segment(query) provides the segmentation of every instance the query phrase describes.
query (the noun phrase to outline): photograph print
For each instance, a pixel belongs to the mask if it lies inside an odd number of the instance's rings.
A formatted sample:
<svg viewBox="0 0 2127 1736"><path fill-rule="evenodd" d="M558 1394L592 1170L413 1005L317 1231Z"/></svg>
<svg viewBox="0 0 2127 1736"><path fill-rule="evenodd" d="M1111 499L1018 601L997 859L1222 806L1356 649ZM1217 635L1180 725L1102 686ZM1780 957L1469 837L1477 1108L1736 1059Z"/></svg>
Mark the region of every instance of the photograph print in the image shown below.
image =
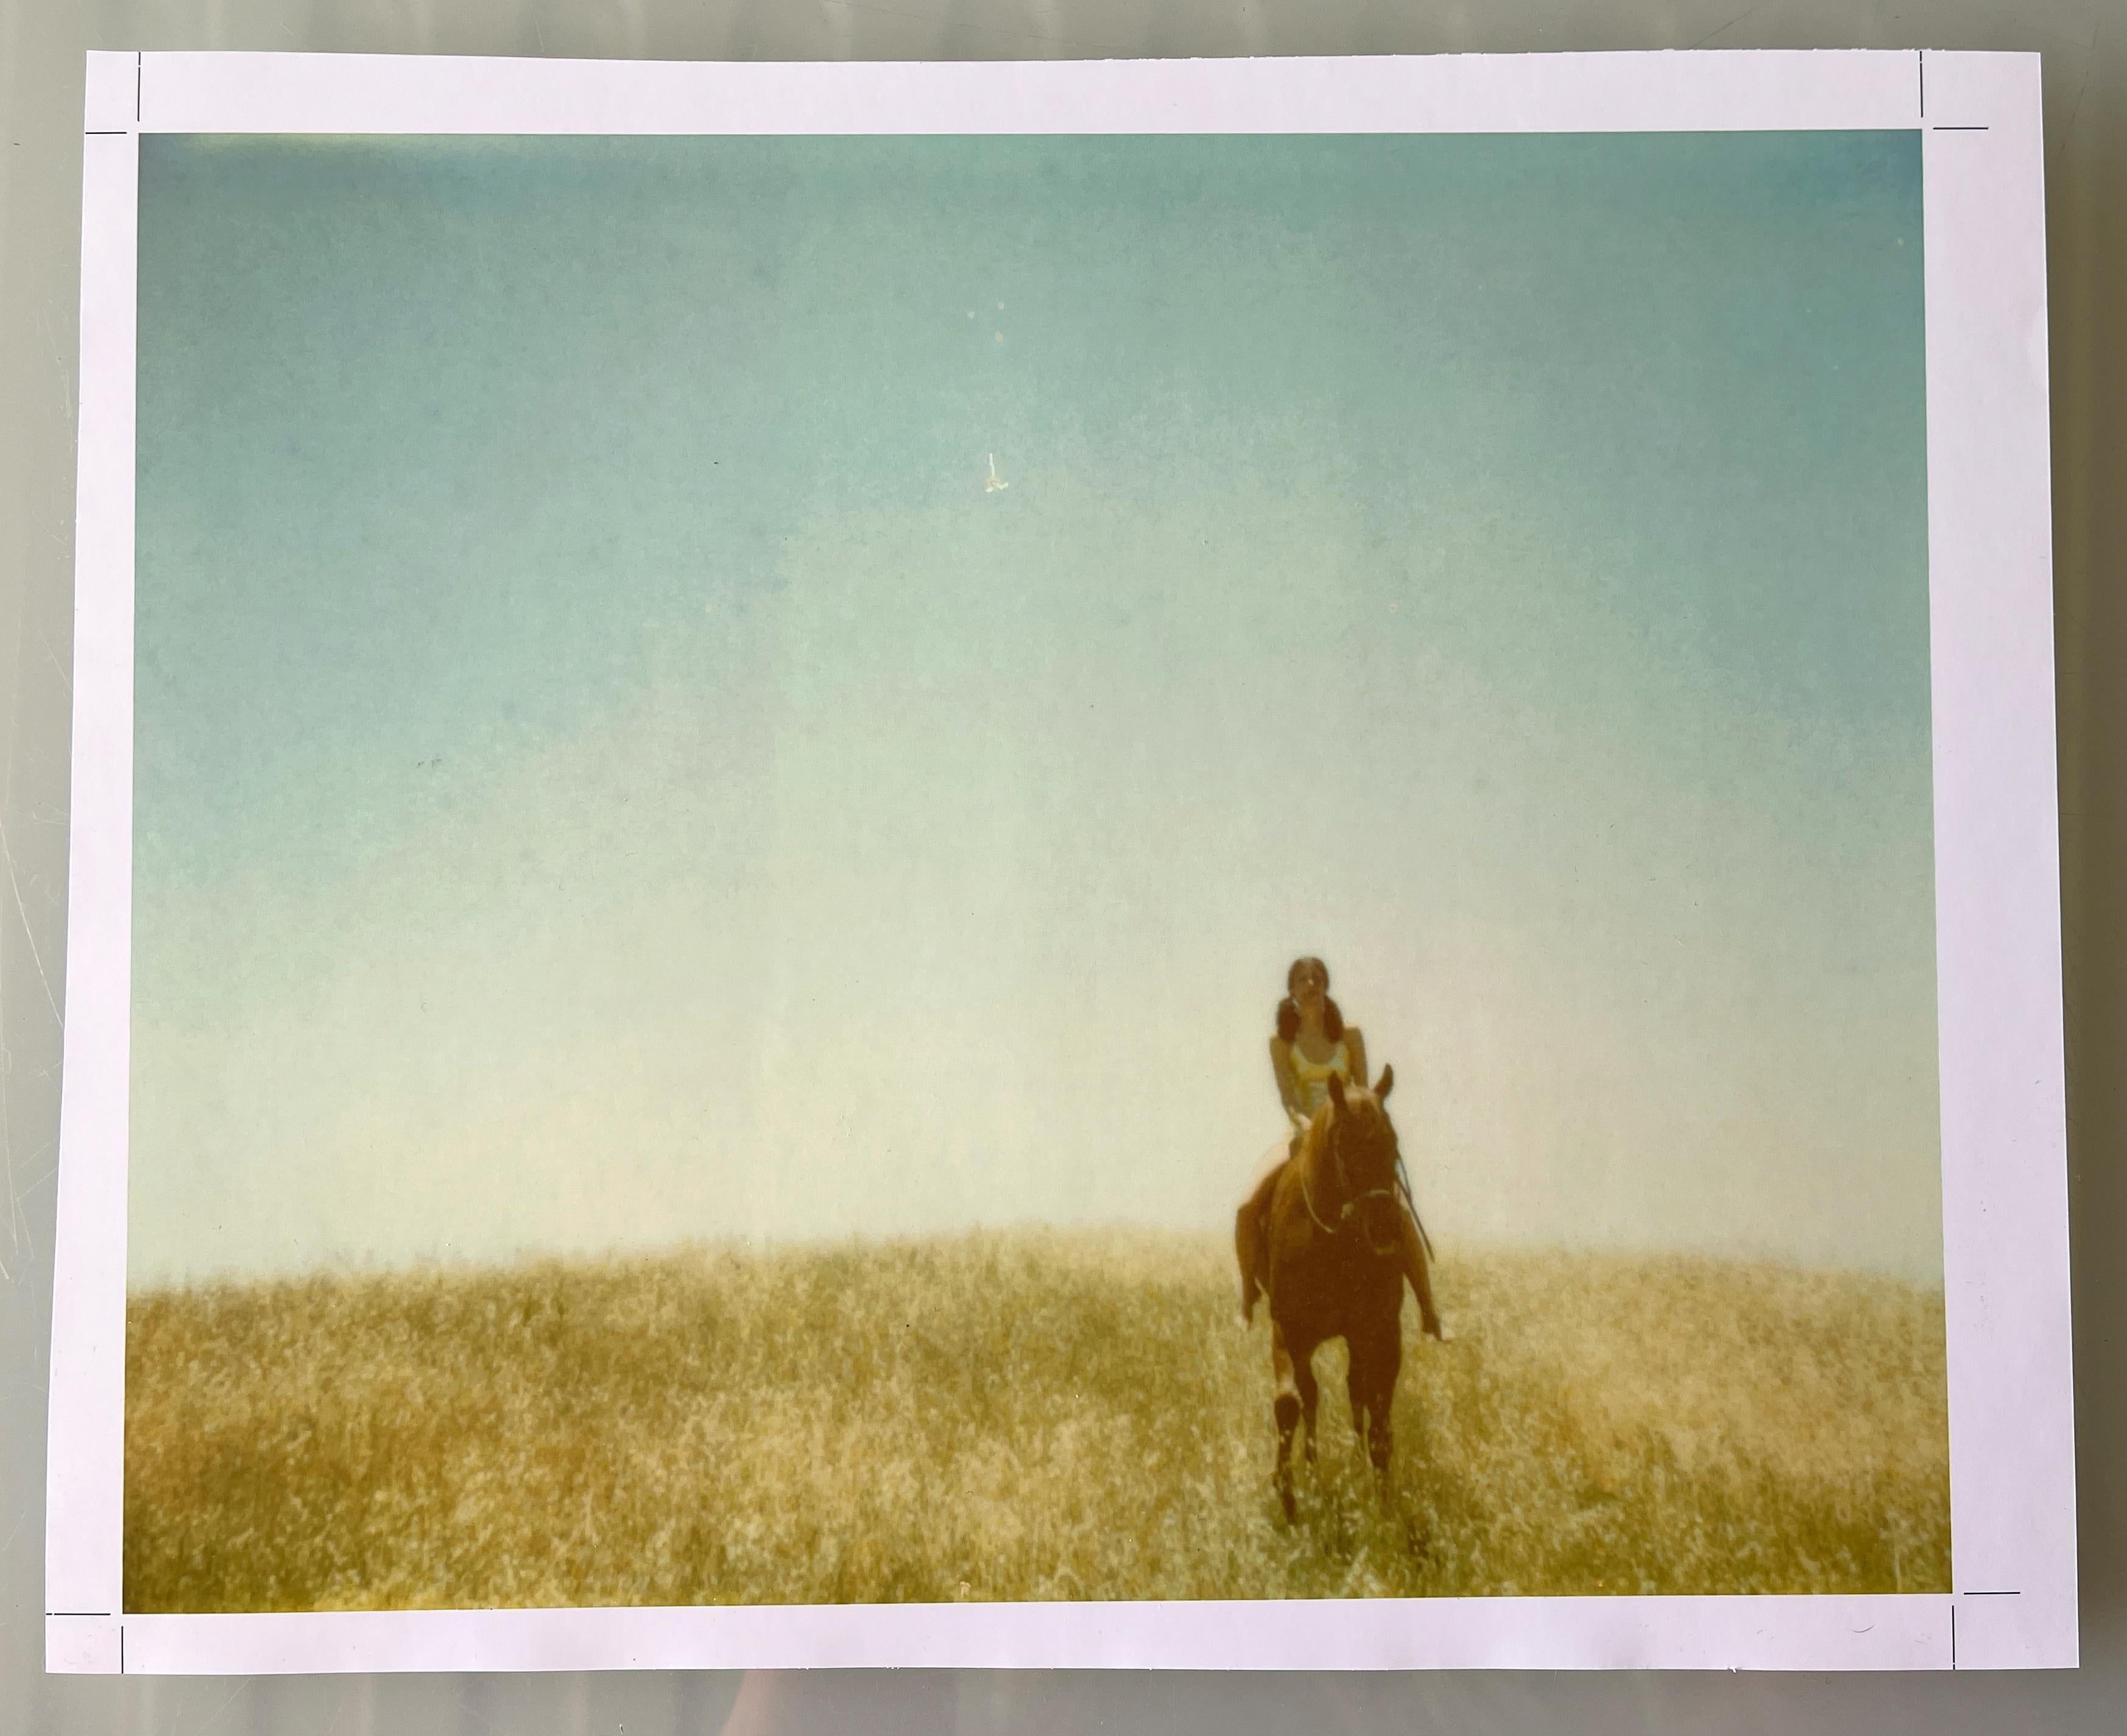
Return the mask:
<svg viewBox="0 0 2127 1736"><path fill-rule="evenodd" d="M141 136L123 1591L127 1613L1949 1591L1950 1546L1931 787L1920 134L1904 131L1311 135Z"/></svg>

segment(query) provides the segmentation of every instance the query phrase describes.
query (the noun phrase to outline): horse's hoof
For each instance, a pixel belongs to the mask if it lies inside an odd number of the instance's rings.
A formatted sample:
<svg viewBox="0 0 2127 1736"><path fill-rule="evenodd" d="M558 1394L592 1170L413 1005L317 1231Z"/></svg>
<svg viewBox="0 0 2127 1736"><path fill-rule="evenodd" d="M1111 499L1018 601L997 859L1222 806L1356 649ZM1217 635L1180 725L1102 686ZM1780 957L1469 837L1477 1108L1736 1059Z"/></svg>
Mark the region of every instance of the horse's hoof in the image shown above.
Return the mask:
<svg viewBox="0 0 2127 1736"><path fill-rule="evenodd" d="M1427 1335L1433 1337L1437 1342L1445 1345L1455 1341L1455 1335L1443 1321L1437 1320L1424 1329Z"/></svg>

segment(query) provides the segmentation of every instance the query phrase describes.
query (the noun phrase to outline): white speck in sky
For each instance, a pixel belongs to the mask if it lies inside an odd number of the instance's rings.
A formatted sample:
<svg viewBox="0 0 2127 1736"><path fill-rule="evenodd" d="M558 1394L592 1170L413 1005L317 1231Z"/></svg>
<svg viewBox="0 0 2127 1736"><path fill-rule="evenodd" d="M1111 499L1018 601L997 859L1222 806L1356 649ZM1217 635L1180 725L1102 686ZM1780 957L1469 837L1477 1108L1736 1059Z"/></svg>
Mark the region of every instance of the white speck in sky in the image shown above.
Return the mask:
<svg viewBox="0 0 2127 1736"><path fill-rule="evenodd" d="M988 454L988 475L984 485L986 492L992 492L1007 489L1011 484L997 476L993 453Z"/></svg>

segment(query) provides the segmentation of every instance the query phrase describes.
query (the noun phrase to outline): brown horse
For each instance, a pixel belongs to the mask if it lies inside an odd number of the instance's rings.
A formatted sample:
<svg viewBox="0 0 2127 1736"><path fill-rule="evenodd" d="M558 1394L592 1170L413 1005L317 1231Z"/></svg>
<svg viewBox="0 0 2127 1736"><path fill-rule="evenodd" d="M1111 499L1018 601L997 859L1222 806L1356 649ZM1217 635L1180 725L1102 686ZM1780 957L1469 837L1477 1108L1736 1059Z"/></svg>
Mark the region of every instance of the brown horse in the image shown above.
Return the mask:
<svg viewBox="0 0 2127 1736"><path fill-rule="evenodd" d="M1402 1358L1400 1322L1404 1275L1395 1215L1405 1208L1398 1185L1399 1143L1384 1106L1393 1084L1393 1070L1385 1066L1376 1089L1352 1087L1332 1074L1326 1107L1312 1120L1296 1153L1272 1173L1236 1217L1236 1250L1241 1269L1244 1312L1250 1312L1258 1289L1268 1297L1278 1442L1273 1477L1287 1519L1296 1511L1291 1452L1296 1425L1305 1421L1306 1459L1315 1462L1318 1384L1312 1368L1313 1353L1328 1339L1343 1337L1350 1356L1348 1383L1354 1425L1377 1472L1386 1475L1392 1449L1391 1403Z"/></svg>

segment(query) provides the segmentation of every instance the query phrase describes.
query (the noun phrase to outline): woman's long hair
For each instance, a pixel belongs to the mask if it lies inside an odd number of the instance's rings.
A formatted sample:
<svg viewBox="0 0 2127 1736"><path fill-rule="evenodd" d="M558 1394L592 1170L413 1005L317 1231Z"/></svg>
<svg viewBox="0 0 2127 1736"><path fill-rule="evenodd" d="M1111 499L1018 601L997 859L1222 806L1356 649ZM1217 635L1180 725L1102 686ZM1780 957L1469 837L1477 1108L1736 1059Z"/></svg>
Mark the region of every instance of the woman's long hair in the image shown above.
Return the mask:
<svg viewBox="0 0 2127 1736"><path fill-rule="evenodd" d="M1329 979L1328 969L1319 958L1304 957L1295 960L1288 970L1287 981L1289 992L1295 977L1305 967L1311 965L1321 971L1325 989L1324 1018L1324 1035L1334 1043L1343 1036L1344 1024L1337 1003L1326 994ZM1300 1009L1290 991L1277 1007L1276 1031L1280 1040L1290 1045L1300 1032L1301 1021Z"/></svg>

